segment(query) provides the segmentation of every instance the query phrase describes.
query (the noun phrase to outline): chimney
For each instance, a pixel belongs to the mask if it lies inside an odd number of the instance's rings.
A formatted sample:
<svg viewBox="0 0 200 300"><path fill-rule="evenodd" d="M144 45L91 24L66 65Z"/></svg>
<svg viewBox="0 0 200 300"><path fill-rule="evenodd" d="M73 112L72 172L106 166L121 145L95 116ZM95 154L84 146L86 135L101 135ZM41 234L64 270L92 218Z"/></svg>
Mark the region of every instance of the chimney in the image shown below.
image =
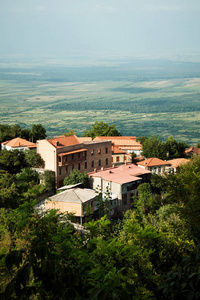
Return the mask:
<svg viewBox="0 0 200 300"><path fill-rule="evenodd" d="M101 167L101 170L104 171L104 167Z"/></svg>
<svg viewBox="0 0 200 300"><path fill-rule="evenodd" d="M97 172L97 169L95 167L94 172Z"/></svg>

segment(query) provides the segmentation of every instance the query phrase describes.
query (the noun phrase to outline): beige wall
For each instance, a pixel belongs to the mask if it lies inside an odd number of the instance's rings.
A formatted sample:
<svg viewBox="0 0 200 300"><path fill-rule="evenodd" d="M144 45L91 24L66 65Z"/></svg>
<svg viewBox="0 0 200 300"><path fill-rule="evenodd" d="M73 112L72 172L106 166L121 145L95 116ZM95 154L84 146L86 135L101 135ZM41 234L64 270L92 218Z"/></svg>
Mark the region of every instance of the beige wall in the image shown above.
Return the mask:
<svg viewBox="0 0 200 300"><path fill-rule="evenodd" d="M57 209L62 213L74 213L76 217L77 216L83 216L82 211L82 204L74 203L70 203L54 201L46 200L45 203L47 211L49 209Z"/></svg>
<svg viewBox="0 0 200 300"><path fill-rule="evenodd" d="M56 152L56 148L52 145L46 140L41 140L37 141L37 153L39 153L44 161L45 163L45 164L44 168L47 169L51 170L55 172L55 174L57 173L57 169Z"/></svg>

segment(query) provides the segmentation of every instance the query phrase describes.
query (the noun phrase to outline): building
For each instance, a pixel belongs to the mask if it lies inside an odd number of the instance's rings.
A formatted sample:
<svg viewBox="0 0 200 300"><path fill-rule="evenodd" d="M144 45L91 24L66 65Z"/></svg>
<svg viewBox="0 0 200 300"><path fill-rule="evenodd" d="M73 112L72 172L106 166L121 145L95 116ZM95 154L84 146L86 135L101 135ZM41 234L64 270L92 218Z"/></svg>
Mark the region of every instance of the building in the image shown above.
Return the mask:
<svg viewBox="0 0 200 300"><path fill-rule="evenodd" d="M120 150L118 146L114 146L112 143L112 162L114 165L118 165L126 163L132 163L132 155L125 152L126 151Z"/></svg>
<svg viewBox="0 0 200 300"><path fill-rule="evenodd" d="M97 136L99 137L95 137L94 141L105 140L111 140L113 145L118 147L121 150L131 154L133 152L138 156L140 156L142 151L142 146L139 141L138 143L136 140L136 136Z"/></svg>
<svg viewBox="0 0 200 300"><path fill-rule="evenodd" d="M188 157L192 157L194 155L200 155L200 148L194 147L189 147L191 148L187 148L185 151L186 156Z"/></svg>
<svg viewBox="0 0 200 300"><path fill-rule="evenodd" d="M11 140L4 142L1 144L1 149L13 150L17 149L18 150L25 150L29 149L37 151L36 150L36 146L37 148L36 144L26 140L27 139L23 139L18 137L19 138L15 138Z"/></svg>
<svg viewBox="0 0 200 300"><path fill-rule="evenodd" d="M179 158L175 159L169 160L167 162L171 164L170 169L173 174L176 174L178 170L178 169L180 166L185 164L188 163L189 160L184 158Z"/></svg>
<svg viewBox="0 0 200 300"><path fill-rule="evenodd" d="M153 157L155 158L148 158L144 160L137 163L138 166L146 170L148 170L152 172L153 174L162 175L167 171L169 171L171 166L171 162L170 164L169 161L164 161L160 159Z"/></svg>
<svg viewBox="0 0 200 300"><path fill-rule="evenodd" d="M97 209L97 205L96 200L97 195L95 191L94 190L78 188L73 188L64 191L49 198L45 200L45 210L57 209L62 213L69 213L73 214L76 219L76 223L83 224L85 220L85 216L86 210L87 205L90 205L92 213L93 211L94 213Z"/></svg>
<svg viewBox="0 0 200 300"><path fill-rule="evenodd" d="M133 206L134 198L137 194L137 188L139 184L150 181L151 172L133 164L126 164L107 169L89 173L90 181L90 187L96 190L101 190L103 195L105 195L108 189L110 193L112 198L113 199L118 199L119 211L125 211L129 209Z"/></svg>
<svg viewBox="0 0 200 300"><path fill-rule="evenodd" d="M81 142L75 135L71 136L60 136L56 138L41 140L37 140L37 151L41 156L45 164L44 168L55 172L56 184L58 188L63 186L63 181L66 176L68 176L71 171L75 169L81 172L90 172L96 169L106 168L111 166L112 162L111 141L96 141L86 140Z"/></svg>

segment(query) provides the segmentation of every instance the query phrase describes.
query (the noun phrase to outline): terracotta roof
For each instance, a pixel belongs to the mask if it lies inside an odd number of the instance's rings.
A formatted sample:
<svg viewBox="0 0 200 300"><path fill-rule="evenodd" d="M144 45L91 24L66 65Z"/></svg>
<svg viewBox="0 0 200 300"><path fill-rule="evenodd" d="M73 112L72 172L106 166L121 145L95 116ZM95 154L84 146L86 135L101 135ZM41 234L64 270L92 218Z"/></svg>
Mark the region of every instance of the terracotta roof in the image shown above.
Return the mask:
<svg viewBox="0 0 200 300"><path fill-rule="evenodd" d="M116 146L112 145L112 154L126 154L126 152L122 150L120 150L118 146Z"/></svg>
<svg viewBox="0 0 200 300"><path fill-rule="evenodd" d="M77 150L76 150L68 152L63 153L59 153L58 156L62 156L72 154L83 152L88 151L87 149L79 149Z"/></svg>
<svg viewBox="0 0 200 300"><path fill-rule="evenodd" d="M185 151L186 154L191 153L196 154L200 154L200 148L194 147L189 147L191 148L187 148Z"/></svg>
<svg viewBox="0 0 200 300"><path fill-rule="evenodd" d="M158 166L165 165L169 165L171 164L167 161L164 161L155 157L153 158L148 158L145 160L137 163L137 165L139 165L147 167Z"/></svg>
<svg viewBox="0 0 200 300"><path fill-rule="evenodd" d="M136 137L134 136L103 136L99 136L95 138L94 141L101 140L111 140L116 146L123 147L123 149L142 149L142 144L141 146L140 142L136 142Z"/></svg>
<svg viewBox="0 0 200 300"><path fill-rule="evenodd" d="M90 137L77 137L78 141L82 143L83 141L83 143L86 142L92 142L92 138Z"/></svg>
<svg viewBox="0 0 200 300"><path fill-rule="evenodd" d="M93 172L89 173L89 176L92 177L99 177L104 179L105 180L118 183L121 184L136 181L138 181L142 179L138 176L140 176L144 174L151 174L151 172L135 165L133 164L129 164L125 165L122 165L118 167L111 168L104 170L102 170L97 172Z"/></svg>
<svg viewBox="0 0 200 300"><path fill-rule="evenodd" d="M18 138L13 139L9 141L3 142L2 145L8 146L13 148L20 147L35 148L36 148L36 144L26 140L27 139L23 139L18 137Z"/></svg>
<svg viewBox="0 0 200 300"><path fill-rule="evenodd" d="M185 164L189 162L189 160L184 158L179 158L175 159L169 160L167 161L170 163L173 168L176 168L180 166L181 165Z"/></svg>
<svg viewBox="0 0 200 300"><path fill-rule="evenodd" d="M80 143L77 138L76 135L72 135L74 136L61 136L54 138L46 140L54 146L54 147L59 148L65 146L75 145Z"/></svg>

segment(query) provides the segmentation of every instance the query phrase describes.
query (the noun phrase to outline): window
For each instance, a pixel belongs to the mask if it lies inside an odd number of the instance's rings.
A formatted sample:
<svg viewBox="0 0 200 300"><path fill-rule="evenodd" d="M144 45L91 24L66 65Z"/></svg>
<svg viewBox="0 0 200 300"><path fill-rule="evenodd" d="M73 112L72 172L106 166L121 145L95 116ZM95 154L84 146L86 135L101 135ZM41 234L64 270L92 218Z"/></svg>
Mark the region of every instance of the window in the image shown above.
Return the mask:
<svg viewBox="0 0 200 300"><path fill-rule="evenodd" d="M99 166L101 166L101 159L99 159Z"/></svg>
<svg viewBox="0 0 200 300"><path fill-rule="evenodd" d="M72 154L72 159L74 159L74 154Z"/></svg>
<svg viewBox="0 0 200 300"><path fill-rule="evenodd" d="M127 205L127 194L125 194L122 196L123 202L124 203L122 204Z"/></svg>
<svg viewBox="0 0 200 300"><path fill-rule="evenodd" d="M72 164L72 170L74 170L74 164Z"/></svg>
<svg viewBox="0 0 200 300"><path fill-rule="evenodd" d="M106 165L108 165L108 158L106 158Z"/></svg>
<svg viewBox="0 0 200 300"><path fill-rule="evenodd" d="M119 162L120 161L120 157L118 156L117 155L116 161Z"/></svg>
<svg viewBox="0 0 200 300"><path fill-rule="evenodd" d="M80 151L78 154L78 158L80 158Z"/></svg>
<svg viewBox="0 0 200 300"><path fill-rule="evenodd" d="M66 166L65 169L65 173L69 172L68 171L68 166Z"/></svg>
<svg viewBox="0 0 200 300"><path fill-rule="evenodd" d="M78 163L78 170L80 170L80 163Z"/></svg>
<svg viewBox="0 0 200 300"><path fill-rule="evenodd" d="M85 169L87 169L87 162L85 162Z"/></svg>
<svg viewBox="0 0 200 300"><path fill-rule="evenodd" d="M106 147L105 149L105 153L108 153L108 148Z"/></svg>
<svg viewBox="0 0 200 300"><path fill-rule="evenodd" d="M59 158L59 163L61 163L61 157L59 155L58 160Z"/></svg>
<svg viewBox="0 0 200 300"><path fill-rule="evenodd" d="M91 167L94 168L94 161L91 162Z"/></svg>
<svg viewBox="0 0 200 300"><path fill-rule="evenodd" d="M102 149L98 148L98 154L101 154L101 150Z"/></svg>
<svg viewBox="0 0 200 300"><path fill-rule="evenodd" d="M91 154L93 157L94 153L94 149L91 150Z"/></svg>
<svg viewBox="0 0 200 300"><path fill-rule="evenodd" d="M94 205L92 200L91 203L91 208L93 208L93 204Z"/></svg>
<svg viewBox="0 0 200 300"><path fill-rule="evenodd" d="M61 175L61 168L59 168L59 175Z"/></svg>

